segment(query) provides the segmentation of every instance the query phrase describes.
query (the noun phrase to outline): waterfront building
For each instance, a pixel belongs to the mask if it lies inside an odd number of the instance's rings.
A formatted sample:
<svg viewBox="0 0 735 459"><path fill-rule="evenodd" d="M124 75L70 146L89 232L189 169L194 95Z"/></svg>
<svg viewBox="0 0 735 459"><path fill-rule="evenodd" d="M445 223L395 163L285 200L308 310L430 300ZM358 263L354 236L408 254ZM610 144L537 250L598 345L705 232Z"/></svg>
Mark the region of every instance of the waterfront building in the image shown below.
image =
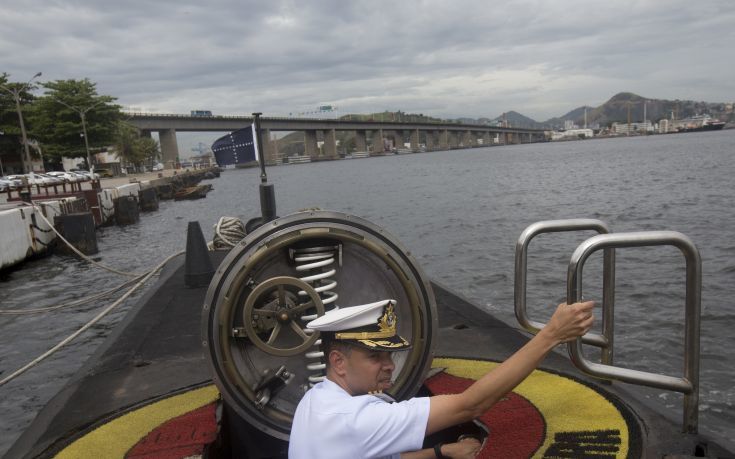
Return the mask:
<svg viewBox="0 0 735 459"><path fill-rule="evenodd" d="M569 129L571 130L559 131L555 131L551 132L551 140L565 140L583 138L592 138L594 134L592 129Z"/></svg>
<svg viewBox="0 0 735 459"><path fill-rule="evenodd" d="M653 125L649 120L644 122L626 123L613 123L611 130L613 134L624 135L635 134L642 133L653 132Z"/></svg>

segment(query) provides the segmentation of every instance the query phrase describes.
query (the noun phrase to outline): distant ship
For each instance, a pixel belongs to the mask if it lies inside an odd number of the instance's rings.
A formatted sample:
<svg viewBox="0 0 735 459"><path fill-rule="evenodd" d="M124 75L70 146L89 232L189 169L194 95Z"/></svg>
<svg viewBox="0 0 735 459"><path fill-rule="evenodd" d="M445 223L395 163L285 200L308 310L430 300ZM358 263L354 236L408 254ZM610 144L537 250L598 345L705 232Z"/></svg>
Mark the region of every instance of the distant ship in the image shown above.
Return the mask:
<svg viewBox="0 0 735 459"><path fill-rule="evenodd" d="M694 132L703 131L722 130L726 123L712 118L707 115L700 115L678 121L675 127L675 132Z"/></svg>

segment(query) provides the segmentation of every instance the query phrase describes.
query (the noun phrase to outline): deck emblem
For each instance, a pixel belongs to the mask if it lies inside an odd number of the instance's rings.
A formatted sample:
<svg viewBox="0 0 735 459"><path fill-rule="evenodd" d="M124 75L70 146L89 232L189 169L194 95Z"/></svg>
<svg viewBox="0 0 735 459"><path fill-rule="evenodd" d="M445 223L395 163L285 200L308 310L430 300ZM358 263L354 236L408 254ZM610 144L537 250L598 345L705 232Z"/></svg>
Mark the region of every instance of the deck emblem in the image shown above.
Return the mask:
<svg viewBox="0 0 735 459"><path fill-rule="evenodd" d="M631 442L639 436L630 434L634 430L616 405L598 391L573 379L537 369L531 376L479 419L491 429L491 436L478 457L491 458L547 458L570 457L621 458L636 456L632 452L639 448ZM448 358L436 358L433 362L433 367L445 367L445 371L428 379L425 384L434 394L457 393L470 386L473 382L496 366L497 362Z"/></svg>

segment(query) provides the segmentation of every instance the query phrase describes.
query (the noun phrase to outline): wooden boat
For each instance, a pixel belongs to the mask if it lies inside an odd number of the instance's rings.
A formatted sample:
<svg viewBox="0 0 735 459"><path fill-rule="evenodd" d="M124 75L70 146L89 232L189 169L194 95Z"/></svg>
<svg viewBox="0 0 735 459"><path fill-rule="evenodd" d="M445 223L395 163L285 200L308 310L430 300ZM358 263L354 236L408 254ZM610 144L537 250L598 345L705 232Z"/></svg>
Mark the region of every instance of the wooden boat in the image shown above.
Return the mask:
<svg viewBox="0 0 735 459"><path fill-rule="evenodd" d="M191 200L196 199L205 198L208 192L212 190L212 184L207 184L205 185L198 185L196 186L183 188L177 191L174 195L174 200Z"/></svg>

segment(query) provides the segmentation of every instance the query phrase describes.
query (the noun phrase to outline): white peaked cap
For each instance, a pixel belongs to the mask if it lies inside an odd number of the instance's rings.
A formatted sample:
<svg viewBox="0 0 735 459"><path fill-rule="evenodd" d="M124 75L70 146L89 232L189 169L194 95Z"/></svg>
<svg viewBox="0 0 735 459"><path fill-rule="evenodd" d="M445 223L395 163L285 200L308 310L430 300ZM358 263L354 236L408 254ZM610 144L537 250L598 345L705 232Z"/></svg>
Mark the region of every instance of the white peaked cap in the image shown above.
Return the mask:
<svg viewBox="0 0 735 459"><path fill-rule="evenodd" d="M309 322L306 327L313 330L328 332L338 332L366 326L376 324L383 314L385 305L391 304L395 306L397 300L389 299L372 303L330 310L322 316Z"/></svg>

